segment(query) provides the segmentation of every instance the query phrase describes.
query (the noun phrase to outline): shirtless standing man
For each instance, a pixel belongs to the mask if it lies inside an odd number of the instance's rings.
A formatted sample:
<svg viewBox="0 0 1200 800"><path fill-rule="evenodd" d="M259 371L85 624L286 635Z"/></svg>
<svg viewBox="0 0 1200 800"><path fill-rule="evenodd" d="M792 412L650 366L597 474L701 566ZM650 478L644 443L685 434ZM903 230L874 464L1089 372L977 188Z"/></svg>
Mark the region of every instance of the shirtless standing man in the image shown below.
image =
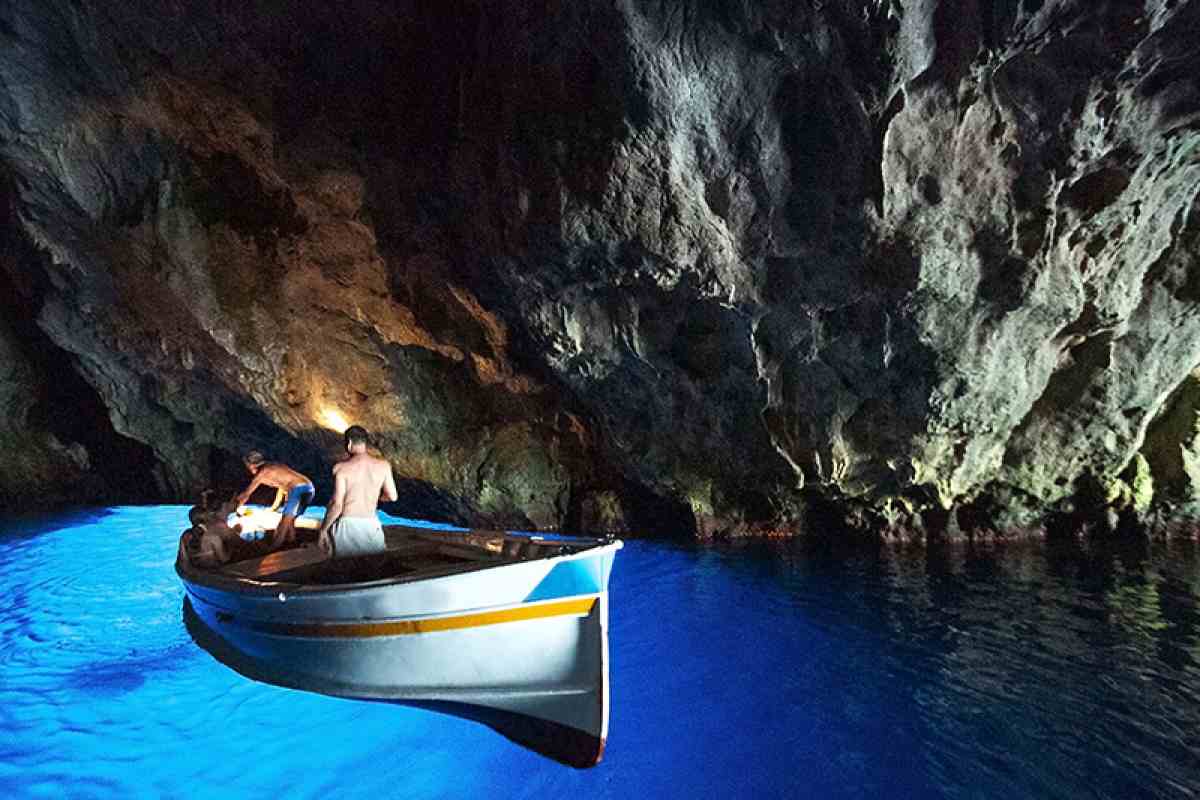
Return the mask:
<svg viewBox="0 0 1200 800"><path fill-rule="evenodd" d="M387 501L396 501L398 495L390 463L367 453L369 435L363 427L355 425L345 431L345 447L351 457L333 466L334 486L333 495L320 528L318 544L332 559L385 551L386 545L383 530L377 516L377 504L381 497Z"/></svg>
<svg viewBox="0 0 1200 800"><path fill-rule="evenodd" d="M281 519L272 538L272 546L278 548L295 540L295 521L297 516L304 511L315 495L315 488L309 478L283 464L267 462L260 451L252 451L243 458L246 468L254 477L250 484L236 499L237 506L243 506L260 484L276 488L276 496L270 510L274 511L282 504Z"/></svg>

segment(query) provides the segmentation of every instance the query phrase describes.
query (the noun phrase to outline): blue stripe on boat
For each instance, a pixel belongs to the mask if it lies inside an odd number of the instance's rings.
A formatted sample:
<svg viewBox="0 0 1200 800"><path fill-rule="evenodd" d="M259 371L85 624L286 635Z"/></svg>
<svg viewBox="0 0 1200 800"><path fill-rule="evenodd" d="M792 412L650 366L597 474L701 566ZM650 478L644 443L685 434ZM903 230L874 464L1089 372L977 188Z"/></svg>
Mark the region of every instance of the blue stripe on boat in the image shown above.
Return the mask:
<svg viewBox="0 0 1200 800"><path fill-rule="evenodd" d="M608 558L589 558L563 562L554 566L525 599L524 602L540 601L586 594L593 594L601 592L605 584L604 563Z"/></svg>

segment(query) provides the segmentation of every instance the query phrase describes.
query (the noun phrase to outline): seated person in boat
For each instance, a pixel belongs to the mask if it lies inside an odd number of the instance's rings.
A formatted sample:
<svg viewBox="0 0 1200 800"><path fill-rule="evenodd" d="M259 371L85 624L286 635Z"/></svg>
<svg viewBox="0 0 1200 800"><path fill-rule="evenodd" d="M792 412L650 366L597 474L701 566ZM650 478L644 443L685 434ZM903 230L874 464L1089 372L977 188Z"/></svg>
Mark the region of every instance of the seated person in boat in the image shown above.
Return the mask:
<svg viewBox="0 0 1200 800"><path fill-rule="evenodd" d="M231 502L223 506L211 507L206 492L203 502L189 511L189 519L193 526L188 542L191 561L204 568L219 566L230 562L263 555L263 543L244 541L239 532L226 523L227 516L234 511L235 505Z"/></svg>
<svg viewBox="0 0 1200 800"><path fill-rule="evenodd" d="M305 510L315 495L315 488L309 478L281 463L267 462L260 451L252 451L243 458L247 469L253 476L251 483L236 499L237 506L243 506L259 486L266 485L276 489L276 496L271 508L272 512L282 505L280 521L272 538L273 547L281 547L294 542L296 537L295 525L296 517Z"/></svg>
<svg viewBox="0 0 1200 800"><path fill-rule="evenodd" d="M363 427L355 425L345 431L345 447L349 457L333 466L334 487L333 494L319 531L318 545L334 559L385 551L386 547L383 529L377 515L377 504L381 497L387 501L396 501L398 495L390 463L367 453L369 434Z"/></svg>

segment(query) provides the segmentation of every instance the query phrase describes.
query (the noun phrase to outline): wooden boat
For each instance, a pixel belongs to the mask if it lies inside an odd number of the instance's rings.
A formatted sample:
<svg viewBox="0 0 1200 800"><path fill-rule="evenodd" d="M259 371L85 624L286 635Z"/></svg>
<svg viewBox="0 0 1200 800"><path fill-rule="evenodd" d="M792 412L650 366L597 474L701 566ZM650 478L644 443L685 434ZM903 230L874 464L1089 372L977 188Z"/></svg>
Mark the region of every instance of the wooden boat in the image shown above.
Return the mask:
<svg viewBox="0 0 1200 800"><path fill-rule="evenodd" d="M519 535L488 531L457 531L386 525L386 553L330 561L313 543L216 566L202 566L195 556L200 530L191 528L182 535L175 567L186 588L185 618L195 641L223 662L255 680L343 697L391 701L438 710L485 723L522 745L574 767L589 767L600 761L606 741L609 714L608 667L608 578L620 541Z"/></svg>

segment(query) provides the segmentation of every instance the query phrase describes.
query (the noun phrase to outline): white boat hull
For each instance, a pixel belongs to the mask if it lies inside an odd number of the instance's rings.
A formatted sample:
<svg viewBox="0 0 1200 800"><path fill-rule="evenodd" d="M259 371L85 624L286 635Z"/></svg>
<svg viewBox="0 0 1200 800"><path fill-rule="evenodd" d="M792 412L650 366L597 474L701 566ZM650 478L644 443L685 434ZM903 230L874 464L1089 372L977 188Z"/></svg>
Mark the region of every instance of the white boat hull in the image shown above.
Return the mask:
<svg viewBox="0 0 1200 800"><path fill-rule="evenodd" d="M295 587L267 582L234 590L185 578L193 618L188 621L201 644L242 673L276 684L338 696L393 701L436 708L485 722L511 737L564 762L587 767L599 760L608 732L608 576L618 543L565 556L491 566L485 569L409 582L392 582L354 587Z"/></svg>

